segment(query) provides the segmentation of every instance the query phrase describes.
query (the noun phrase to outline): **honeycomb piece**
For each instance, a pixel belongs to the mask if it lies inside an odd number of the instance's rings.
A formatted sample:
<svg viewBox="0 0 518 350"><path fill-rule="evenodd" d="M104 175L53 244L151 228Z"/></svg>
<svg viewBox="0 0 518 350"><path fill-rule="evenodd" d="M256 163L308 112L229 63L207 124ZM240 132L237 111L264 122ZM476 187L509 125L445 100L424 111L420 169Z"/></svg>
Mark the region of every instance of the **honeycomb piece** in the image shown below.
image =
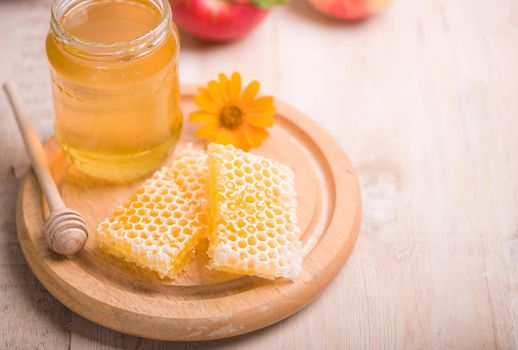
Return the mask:
<svg viewBox="0 0 518 350"><path fill-rule="evenodd" d="M280 277L293 279L299 275L302 263L301 244L298 237L300 233L296 217L296 194L294 186L294 175L291 169L275 161L263 158L237 149L230 145L222 145L213 143L208 145L208 160L210 176L209 187L210 198L209 233L209 267L216 270L248 275L254 275L269 279Z"/></svg>
<svg viewBox="0 0 518 350"><path fill-rule="evenodd" d="M104 220L97 226L97 241L101 249L108 253L158 273L161 278L175 278L191 260L192 250L199 241L206 236L207 226L207 192L208 170L206 153L188 147L168 166L154 173L128 201L118 208L112 217Z"/></svg>

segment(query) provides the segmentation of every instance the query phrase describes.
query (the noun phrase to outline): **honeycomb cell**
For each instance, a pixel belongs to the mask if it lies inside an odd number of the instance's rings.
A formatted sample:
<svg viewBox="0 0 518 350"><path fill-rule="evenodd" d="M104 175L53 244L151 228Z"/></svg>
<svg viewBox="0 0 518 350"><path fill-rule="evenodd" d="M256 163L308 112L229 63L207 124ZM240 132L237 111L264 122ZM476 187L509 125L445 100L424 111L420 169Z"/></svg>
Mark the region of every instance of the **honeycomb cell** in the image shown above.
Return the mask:
<svg viewBox="0 0 518 350"><path fill-rule="evenodd" d="M101 249L110 254L120 257L141 267L157 272L161 278L175 278L190 261L194 247L207 234L207 188L208 176L207 155L203 152L187 147L170 165L158 171L142 185L130 199L115 211L113 216L104 220L98 225L96 238Z"/></svg>
<svg viewBox="0 0 518 350"><path fill-rule="evenodd" d="M294 279L300 274L302 262L300 241L298 237L300 233L296 220L296 194L294 184L294 175L291 169L275 161L263 158L237 149L230 145L213 144L208 145L208 164L210 176L209 186L210 214L208 235L209 241L208 254L210 258L209 265L212 269L247 275L254 275L269 279L279 277Z"/></svg>

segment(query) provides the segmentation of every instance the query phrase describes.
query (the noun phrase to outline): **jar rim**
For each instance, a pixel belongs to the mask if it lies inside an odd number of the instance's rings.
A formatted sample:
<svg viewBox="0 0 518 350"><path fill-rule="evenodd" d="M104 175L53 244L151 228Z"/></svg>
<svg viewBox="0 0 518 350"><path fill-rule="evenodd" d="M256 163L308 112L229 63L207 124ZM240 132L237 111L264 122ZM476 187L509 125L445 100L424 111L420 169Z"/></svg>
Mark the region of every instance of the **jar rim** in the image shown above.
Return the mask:
<svg viewBox="0 0 518 350"><path fill-rule="evenodd" d="M106 43L83 40L71 34L65 30L61 24L61 20L74 5L80 3L89 3L93 0L53 0L51 7L50 32L59 43L66 48L67 51L77 56L105 58L126 56L137 57L143 56L151 51L164 41L168 34L168 30L171 25L171 9L168 0L148 0L160 13L161 17L156 26L147 32L133 39L126 41L118 41L111 43ZM114 0L103 0L107 2Z"/></svg>

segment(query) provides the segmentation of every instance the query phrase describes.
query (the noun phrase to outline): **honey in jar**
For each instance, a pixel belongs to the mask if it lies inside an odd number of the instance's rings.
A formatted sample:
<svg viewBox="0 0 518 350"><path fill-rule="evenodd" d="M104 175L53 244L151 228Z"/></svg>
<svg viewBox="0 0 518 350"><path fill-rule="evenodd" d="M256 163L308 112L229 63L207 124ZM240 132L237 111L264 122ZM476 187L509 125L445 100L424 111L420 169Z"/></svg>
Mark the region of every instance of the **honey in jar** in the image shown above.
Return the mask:
<svg viewBox="0 0 518 350"><path fill-rule="evenodd" d="M177 67L179 44L177 32L171 20L170 6L166 0L55 0L52 6L51 28L46 43L47 54L50 65L55 114L55 129L56 139L66 155L80 170L95 177L118 180L127 180L139 177L156 169L172 150L178 139L182 128L182 118L179 109L179 95Z"/></svg>

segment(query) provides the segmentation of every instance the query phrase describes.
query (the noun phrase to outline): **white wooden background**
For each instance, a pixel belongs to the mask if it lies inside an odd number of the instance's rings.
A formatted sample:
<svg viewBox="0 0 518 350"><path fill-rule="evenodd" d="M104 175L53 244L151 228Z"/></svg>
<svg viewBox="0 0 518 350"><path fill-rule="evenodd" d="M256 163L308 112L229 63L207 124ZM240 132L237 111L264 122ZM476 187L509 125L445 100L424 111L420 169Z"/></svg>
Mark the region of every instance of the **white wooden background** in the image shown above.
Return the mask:
<svg viewBox="0 0 518 350"><path fill-rule="evenodd" d="M206 45L184 36L181 57L181 79L184 83L206 81L220 72L240 71L247 79L258 78L263 84L263 90L289 102L321 123L348 152L361 177L364 205L362 230L352 257L338 277L312 305L282 323L254 333L227 340L205 343L160 343L121 334L96 325L66 309L43 289L28 267L22 255L15 233L15 200L21 175L27 170L27 158L4 96L0 96L0 349L8 349L296 349L493 349L518 349L518 2L514 0L395 0L383 15L364 23L348 25L321 17L303 0L292 0L291 4L274 10L258 30L242 41L220 46ZM45 0L0 0L0 81L15 77L21 84L35 126L44 139L52 134L52 120L49 84L43 43L48 25L49 3Z"/></svg>

